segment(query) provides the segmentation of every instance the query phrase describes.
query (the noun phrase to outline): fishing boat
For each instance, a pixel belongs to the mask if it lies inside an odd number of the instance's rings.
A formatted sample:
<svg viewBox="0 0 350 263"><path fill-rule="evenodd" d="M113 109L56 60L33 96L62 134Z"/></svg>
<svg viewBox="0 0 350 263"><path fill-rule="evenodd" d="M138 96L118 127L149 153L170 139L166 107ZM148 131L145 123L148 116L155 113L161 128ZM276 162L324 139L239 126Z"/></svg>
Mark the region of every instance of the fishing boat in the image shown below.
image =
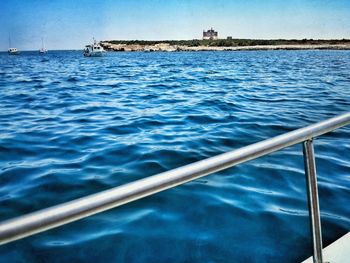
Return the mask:
<svg viewBox="0 0 350 263"><path fill-rule="evenodd" d="M13 47L11 47L11 39L9 35L9 45L8 54L13 55L18 55L19 53L18 49Z"/></svg>
<svg viewBox="0 0 350 263"><path fill-rule="evenodd" d="M44 46L44 42L42 37L42 46L39 50L40 55L41 54L43 54L47 53L47 51Z"/></svg>
<svg viewBox="0 0 350 263"><path fill-rule="evenodd" d="M86 45L84 49L84 53L83 53L85 57L101 57L105 51L101 45L100 45L94 38L93 43L94 44Z"/></svg>

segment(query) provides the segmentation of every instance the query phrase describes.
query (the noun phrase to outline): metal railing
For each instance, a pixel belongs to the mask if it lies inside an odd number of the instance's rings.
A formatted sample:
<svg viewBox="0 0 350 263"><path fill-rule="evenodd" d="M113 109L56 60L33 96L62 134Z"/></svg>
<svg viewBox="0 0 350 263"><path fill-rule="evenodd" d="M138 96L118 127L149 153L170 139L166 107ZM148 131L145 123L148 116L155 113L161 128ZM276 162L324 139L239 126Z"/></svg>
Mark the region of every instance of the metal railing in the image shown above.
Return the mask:
<svg viewBox="0 0 350 263"><path fill-rule="evenodd" d="M319 206L318 201L316 170L314 153L312 139L346 125L350 124L350 112L342 115L299 129L256 143L181 167L104 191L32 213L12 219L0 223L0 244L4 244L19 239L72 222L77 220L139 199L188 182L204 176L268 154L298 143L303 143L303 147L305 171L307 182L309 210L313 240L313 247L314 263L322 263L322 241Z"/></svg>

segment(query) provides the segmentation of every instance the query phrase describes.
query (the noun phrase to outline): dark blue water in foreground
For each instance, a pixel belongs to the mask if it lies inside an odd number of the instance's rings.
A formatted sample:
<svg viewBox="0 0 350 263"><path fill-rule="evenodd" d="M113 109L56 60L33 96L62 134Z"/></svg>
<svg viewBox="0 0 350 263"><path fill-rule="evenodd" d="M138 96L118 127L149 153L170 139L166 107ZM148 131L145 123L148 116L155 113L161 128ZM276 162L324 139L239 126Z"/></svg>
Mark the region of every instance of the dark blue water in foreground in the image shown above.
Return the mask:
<svg viewBox="0 0 350 263"><path fill-rule="evenodd" d="M237 148L323 120L350 110L350 51L268 51L246 52L148 53L114 53L102 58L84 58L80 52L52 52L44 56L29 52L16 56L0 55L0 220L7 219L123 184ZM92 217L0 247L0 262L297 262L311 255L311 246L301 144L264 157ZM350 230L350 128L346 127L315 140L324 241L326 246Z"/></svg>

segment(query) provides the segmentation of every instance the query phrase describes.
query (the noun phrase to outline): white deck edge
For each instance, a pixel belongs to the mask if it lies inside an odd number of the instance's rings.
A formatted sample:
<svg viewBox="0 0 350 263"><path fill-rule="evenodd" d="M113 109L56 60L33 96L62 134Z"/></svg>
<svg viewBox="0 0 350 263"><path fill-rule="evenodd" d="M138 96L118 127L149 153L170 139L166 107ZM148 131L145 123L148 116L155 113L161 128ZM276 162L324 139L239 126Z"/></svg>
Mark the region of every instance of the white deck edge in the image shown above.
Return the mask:
<svg viewBox="0 0 350 263"><path fill-rule="evenodd" d="M350 232L348 232L348 233L328 246L322 250L323 252L323 262L326 263L345 263L350 262ZM312 256L302 262L303 263L313 263L313 259Z"/></svg>

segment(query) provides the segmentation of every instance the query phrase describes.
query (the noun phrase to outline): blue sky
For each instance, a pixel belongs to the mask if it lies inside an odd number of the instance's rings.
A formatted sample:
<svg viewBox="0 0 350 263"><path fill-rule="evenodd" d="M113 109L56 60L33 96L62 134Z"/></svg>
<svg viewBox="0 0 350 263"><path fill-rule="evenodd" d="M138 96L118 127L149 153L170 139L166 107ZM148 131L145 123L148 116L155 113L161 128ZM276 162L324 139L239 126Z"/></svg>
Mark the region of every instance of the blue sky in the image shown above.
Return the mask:
<svg viewBox="0 0 350 263"><path fill-rule="evenodd" d="M219 37L231 36L235 38L257 38L261 39L282 38L312 38L316 39L345 38L350 38L350 0L290 0L233 0L229 1L217 0L129 0L22 0L0 0L0 50L8 50L8 36L11 35L12 45L22 50L35 50L41 47L41 36L45 39L47 49L80 49L94 37L99 40L112 39L145 39L150 40L173 39L192 39L201 37L202 30L212 27L219 31Z"/></svg>

